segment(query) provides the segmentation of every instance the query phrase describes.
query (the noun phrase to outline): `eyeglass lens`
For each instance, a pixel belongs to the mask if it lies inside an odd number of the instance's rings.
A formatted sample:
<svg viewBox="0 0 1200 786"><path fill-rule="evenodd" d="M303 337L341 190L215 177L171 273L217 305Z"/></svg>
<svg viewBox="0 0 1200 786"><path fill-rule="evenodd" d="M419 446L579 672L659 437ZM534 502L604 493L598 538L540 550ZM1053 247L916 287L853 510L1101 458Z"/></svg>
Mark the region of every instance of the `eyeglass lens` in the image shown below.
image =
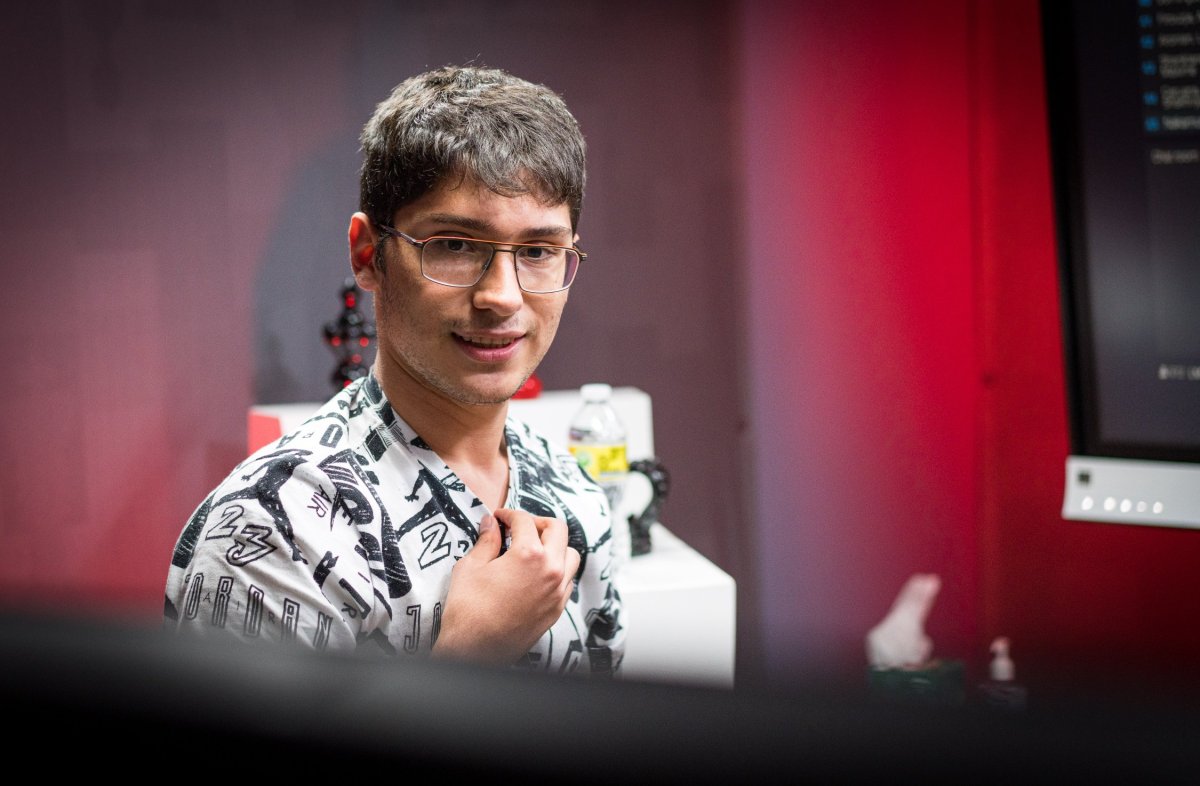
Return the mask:
<svg viewBox="0 0 1200 786"><path fill-rule="evenodd" d="M481 278L485 267L493 255L494 246L490 243L455 237L435 237L425 241L422 251L422 271L425 276L440 283L455 286L471 286ZM579 254L572 249L535 245L516 245L511 247L515 255L518 282L522 289L531 292L553 292L569 286L579 265Z"/></svg>

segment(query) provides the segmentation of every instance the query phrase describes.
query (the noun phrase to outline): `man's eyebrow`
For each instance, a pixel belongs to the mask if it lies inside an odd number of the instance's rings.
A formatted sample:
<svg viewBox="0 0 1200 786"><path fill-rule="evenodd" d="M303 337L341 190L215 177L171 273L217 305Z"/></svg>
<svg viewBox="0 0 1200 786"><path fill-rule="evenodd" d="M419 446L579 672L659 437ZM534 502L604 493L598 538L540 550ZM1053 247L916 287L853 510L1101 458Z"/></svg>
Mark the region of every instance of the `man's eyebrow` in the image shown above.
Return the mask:
<svg viewBox="0 0 1200 786"><path fill-rule="evenodd" d="M487 221L468 216L444 213L435 213L420 217L424 222L445 225L453 225L470 231L479 233L481 237L485 235L494 235L497 231L494 225ZM571 237L571 231L569 227L558 225L549 225L551 226L529 228L522 231L523 236L561 236Z"/></svg>

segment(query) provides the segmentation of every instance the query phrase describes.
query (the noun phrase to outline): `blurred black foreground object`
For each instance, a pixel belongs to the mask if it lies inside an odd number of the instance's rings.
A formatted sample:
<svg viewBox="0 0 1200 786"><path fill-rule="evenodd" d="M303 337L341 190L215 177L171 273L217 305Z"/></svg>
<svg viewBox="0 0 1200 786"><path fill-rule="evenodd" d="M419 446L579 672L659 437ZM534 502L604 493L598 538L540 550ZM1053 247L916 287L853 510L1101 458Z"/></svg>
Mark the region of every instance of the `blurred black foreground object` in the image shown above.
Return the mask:
<svg viewBox="0 0 1200 786"><path fill-rule="evenodd" d="M1193 707L1088 700L1017 714L872 701L864 694L817 690L731 691L656 683L607 683L405 659L317 654L301 650L169 637L155 629L125 628L110 622L8 617L3 621L0 649L4 654L0 695L7 719L8 751L55 776L152 773L166 779L187 776L301 775L308 778L393 775L407 783L457 783L485 777L495 782L626 784L781 782L808 779L843 782L910 780L1009 784L1032 781L1155 782L1193 781L1200 768L1195 752L1200 729Z"/></svg>

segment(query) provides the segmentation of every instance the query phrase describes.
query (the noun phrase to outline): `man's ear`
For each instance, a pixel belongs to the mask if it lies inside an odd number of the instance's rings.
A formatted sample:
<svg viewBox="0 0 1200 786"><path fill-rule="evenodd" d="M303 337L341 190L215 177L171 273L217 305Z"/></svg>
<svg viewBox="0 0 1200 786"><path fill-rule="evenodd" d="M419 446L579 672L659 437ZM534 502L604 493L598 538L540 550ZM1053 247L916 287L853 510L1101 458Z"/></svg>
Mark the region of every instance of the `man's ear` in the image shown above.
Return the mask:
<svg viewBox="0 0 1200 786"><path fill-rule="evenodd" d="M382 276L375 263L376 244L378 240L369 218L363 212L357 212L352 215L348 231L348 239L351 267L357 284L363 291L376 291L382 283Z"/></svg>

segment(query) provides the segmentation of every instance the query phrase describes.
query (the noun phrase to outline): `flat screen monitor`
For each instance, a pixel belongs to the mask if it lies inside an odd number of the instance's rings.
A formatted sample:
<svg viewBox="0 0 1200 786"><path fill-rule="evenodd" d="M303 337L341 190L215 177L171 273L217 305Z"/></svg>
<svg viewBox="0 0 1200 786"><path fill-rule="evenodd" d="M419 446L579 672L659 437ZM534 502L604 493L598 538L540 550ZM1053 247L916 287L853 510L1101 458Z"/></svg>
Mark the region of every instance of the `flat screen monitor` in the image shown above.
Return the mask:
<svg viewBox="0 0 1200 786"><path fill-rule="evenodd" d="M1200 3L1177 0L1044 0L1041 8L1060 271L1071 446L1066 468L1063 516L1070 519L1200 528Z"/></svg>

